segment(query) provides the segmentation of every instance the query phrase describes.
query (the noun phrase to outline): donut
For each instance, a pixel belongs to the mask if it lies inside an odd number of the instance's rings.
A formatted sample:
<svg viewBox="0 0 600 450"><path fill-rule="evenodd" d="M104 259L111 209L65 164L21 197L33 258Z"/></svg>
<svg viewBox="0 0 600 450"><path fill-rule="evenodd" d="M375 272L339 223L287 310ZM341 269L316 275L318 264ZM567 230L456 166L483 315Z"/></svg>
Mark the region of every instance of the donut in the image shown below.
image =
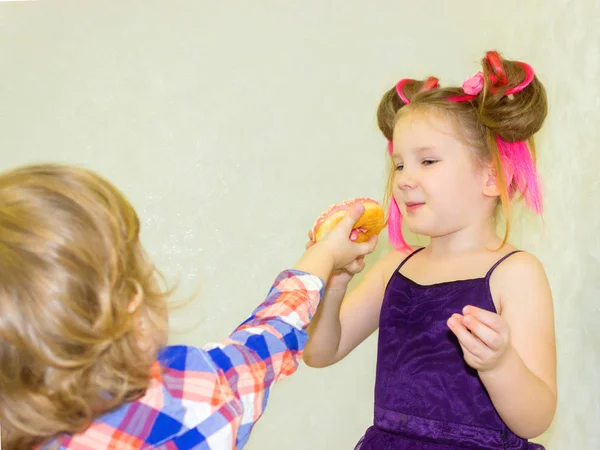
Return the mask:
<svg viewBox="0 0 600 450"><path fill-rule="evenodd" d="M356 242L367 242L371 236L379 234L385 225L384 212L382 206L376 201L372 199L363 197L348 200L332 205L323 213L318 217L309 233L309 237L313 242L317 242L336 226L341 219L345 216L347 210L354 205L359 203L363 205L365 209L363 213L356 223L349 238Z"/></svg>

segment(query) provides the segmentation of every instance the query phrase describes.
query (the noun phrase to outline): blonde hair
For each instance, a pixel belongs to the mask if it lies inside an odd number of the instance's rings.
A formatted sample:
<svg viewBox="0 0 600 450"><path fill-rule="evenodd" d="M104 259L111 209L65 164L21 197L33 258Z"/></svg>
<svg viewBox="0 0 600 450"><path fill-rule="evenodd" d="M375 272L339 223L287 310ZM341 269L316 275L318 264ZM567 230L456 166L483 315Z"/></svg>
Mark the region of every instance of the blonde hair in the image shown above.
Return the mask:
<svg viewBox="0 0 600 450"><path fill-rule="evenodd" d="M500 192L500 205L505 221L505 233L502 246L507 242L510 231L511 213L511 192L519 192L516 186L507 186L497 141L497 137L507 142L525 142L535 165L536 159L536 149L533 135L540 130L547 115L547 100L545 88L536 76L524 89L513 95L506 95L507 92L523 83L526 74L521 62L501 59L502 68L506 76L506 84L497 89L493 85L489 60L485 58L481 59L483 88L471 101L450 101L449 98L462 96L466 93L459 87L432 88L427 86L428 80L410 80L403 85L402 92L410 103L406 105L400 97L395 86L386 92L381 99L377 112L378 124L381 131L388 141L392 140L394 127L402 115L411 112L424 110L436 113L452 121L459 134L474 151L476 162L483 164L492 163L498 178L497 186ZM384 201L389 207L392 197L394 167L391 167Z"/></svg>
<svg viewBox="0 0 600 450"><path fill-rule="evenodd" d="M84 431L95 418L120 405L142 396L148 385L150 369L159 349L167 343L166 289L160 287L159 274L147 256L139 240L140 223L136 212L120 191L109 182L91 171L64 165L30 165L0 175L0 420L2 424L2 441L6 449L27 448L44 442L61 432L71 434Z"/></svg>

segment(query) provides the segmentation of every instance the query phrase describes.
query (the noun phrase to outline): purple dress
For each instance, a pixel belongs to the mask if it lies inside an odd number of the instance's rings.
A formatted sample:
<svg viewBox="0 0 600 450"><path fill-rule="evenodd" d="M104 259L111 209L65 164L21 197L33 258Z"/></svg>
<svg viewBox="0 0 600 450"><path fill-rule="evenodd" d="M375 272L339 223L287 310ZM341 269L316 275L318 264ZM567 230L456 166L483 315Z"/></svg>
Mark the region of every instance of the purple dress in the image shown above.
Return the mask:
<svg viewBox="0 0 600 450"><path fill-rule="evenodd" d="M508 429L496 411L486 390L475 370L466 365L458 341L446 324L452 313L460 313L467 304L496 312L489 286L489 279L494 269L513 252L503 257L481 278L453 281L424 286L409 279L399 272L402 267L419 249L398 267L387 285L380 317L375 395L374 425L367 430L354 450L448 450L467 449L490 450L495 449L543 450L542 446L518 437Z"/></svg>

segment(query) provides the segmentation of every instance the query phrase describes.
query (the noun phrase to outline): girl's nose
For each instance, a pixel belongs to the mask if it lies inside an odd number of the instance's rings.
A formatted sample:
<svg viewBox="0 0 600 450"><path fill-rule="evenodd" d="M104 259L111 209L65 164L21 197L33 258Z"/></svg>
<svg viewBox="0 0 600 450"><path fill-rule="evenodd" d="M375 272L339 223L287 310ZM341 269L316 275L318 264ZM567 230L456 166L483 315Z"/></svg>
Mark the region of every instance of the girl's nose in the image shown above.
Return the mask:
<svg viewBox="0 0 600 450"><path fill-rule="evenodd" d="M413 189L417 186L417 181L414 172L403 168L403 170L397 172L396 178L396 182L399 188L404 190L408 190Z"/></svg>

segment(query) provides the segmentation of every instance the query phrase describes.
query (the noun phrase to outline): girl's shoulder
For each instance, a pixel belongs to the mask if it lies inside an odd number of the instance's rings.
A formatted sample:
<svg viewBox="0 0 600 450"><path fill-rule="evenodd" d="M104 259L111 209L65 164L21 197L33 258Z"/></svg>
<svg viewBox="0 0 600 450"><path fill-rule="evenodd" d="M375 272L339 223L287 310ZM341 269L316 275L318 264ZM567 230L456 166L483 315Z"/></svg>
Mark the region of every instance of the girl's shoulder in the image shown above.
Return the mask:
<svg viewBox="0 0 600 450"><path fill-rule="evenodd" d="M411 255L422 249L423 248L417 248L412 250L392 250L379 260L374 267L374 269L379 271L386 285L394 273Z"/></svg>
<svg viewBox="0 0 600 450"><path fill-rule="evenodd" d="M534 255L525 251L518 251L503 260L493 271L490 276L490 288L495 297L500 299L500 305L501 309L510 304L523 305L523 302L532 302L539 298L545 302L543 299L551 299L551 294L549 284L544 266L538 258Z"/></svg>
<svg viewBox="0 0 600 450"><path fill-rule="evenodd" d="M546 273L543 265L539 259L534 255L526 251L520 250L514 250L507 253L505 257L501 258L500 262L492 273L492 277L502 280L507 281L513 280L515 278L525 278Z"/></svg>

